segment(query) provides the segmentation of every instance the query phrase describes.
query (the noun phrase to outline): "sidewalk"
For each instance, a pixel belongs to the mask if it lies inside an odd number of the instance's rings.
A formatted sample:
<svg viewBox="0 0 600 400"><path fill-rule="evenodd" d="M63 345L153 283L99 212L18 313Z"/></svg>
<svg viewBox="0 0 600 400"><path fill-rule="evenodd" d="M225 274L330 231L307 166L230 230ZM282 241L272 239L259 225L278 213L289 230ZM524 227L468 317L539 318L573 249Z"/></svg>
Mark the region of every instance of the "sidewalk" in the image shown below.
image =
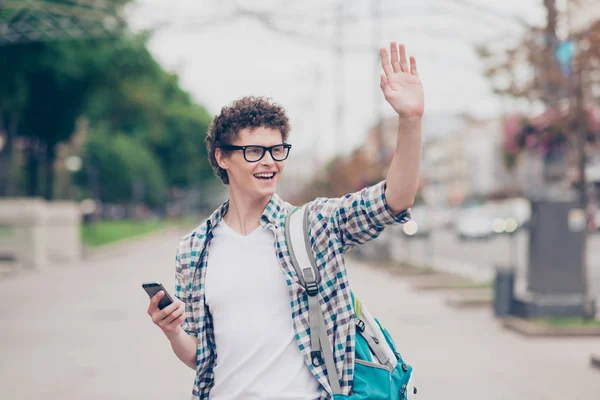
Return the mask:
<svg viewBox="0 0 600 400"><path fill-rule="evenodd" d="M179 233L171 231L131 245L128 249L114 249L105 255L86 260L83 265L71 266L40 273L24 273L14 278L0 281L0 351L3 367L0 376L0 390L3 398L14 400L27 399L71 400L152 399L190 399L194 372L179 362L162 334L152 323L146 313L148 299L140 284L147 280L162 280L171 292L174 284L174 259Z"/></svg>
<svg viewBox="0 0 600 400"><path fill-rule="evenodd" d="M2 396L12 400L29 399L91 400L132 399L189 399L194 373L177 360L161 332L153 326L146 313L147 297L141 288L141 281L161 279L171 291L173 283L174 254L179 232L166 232L104 256L86 260L84 264L41 273L27 273L0 281L0 351L3 366L0 381ZM446 307L442 294L414 292L409 289L409 278L398 278L351 260L348 265L351 284L359 297L394 335L404 356L416 368L419 399L510 400L597 399L600 392L600 372L590 366L590 353L600 347L600 339L527 339L502 329L487 310L457 310Z"/></svg>
<svg viewBox="0 0 600 400"><path fill-rule="evenodd" d="M551 400L568 399L592 400L600 398L600 372L590 366L590 352L600 347L600 338L567 339L559 338L529 339L502 328L492 315L491 310L481 309L460 310L446 307L443 293L410 291L410 278L393 278L382 270L368 268L367 264L354 262L349 267L350 283L356 293L393 335L403 355L418 373L416 382L420 399L501 400Z"/></svg>

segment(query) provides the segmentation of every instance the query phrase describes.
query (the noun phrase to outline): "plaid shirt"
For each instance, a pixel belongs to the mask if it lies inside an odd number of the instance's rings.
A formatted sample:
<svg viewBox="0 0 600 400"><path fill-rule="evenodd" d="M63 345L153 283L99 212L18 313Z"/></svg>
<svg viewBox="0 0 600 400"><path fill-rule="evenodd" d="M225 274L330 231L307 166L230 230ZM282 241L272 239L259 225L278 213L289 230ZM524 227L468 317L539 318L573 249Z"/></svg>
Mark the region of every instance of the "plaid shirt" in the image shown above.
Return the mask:
<svg viewBox="0 0 600 400"><path fill-rule="evenodd" d="M387 225L403 223L410 219L410 210L405 210L396 216L391 213L385 199L385 181L341 198L318 198L309 204L309 237L320 274L319 300L323 311L329 339L333 346L333 354L343 394L350 394L353 382L355 344L354 339L355 332L354 313L343 254L351 247L362 244L377 237ZM205 301L205 288L207 264L212 231L228 210L227 201L208 218L208 220L180 240L176 261L176 295L185 305L186 319L182 326L185 332L198 338L196 375L192 399L207 399L214 382L213 368L218 357L211 316ZM295 208L274 193L260 218L260 226L273 232L275 238L274 247L281 267L284 271L290 297L290 308L296 341L310 370L322 386L321 400L331 399L331 389L322 365L313 365L310 358L310 332L308 320L308 295L301 285L291 262L284 234L284 217Z"/></svg>

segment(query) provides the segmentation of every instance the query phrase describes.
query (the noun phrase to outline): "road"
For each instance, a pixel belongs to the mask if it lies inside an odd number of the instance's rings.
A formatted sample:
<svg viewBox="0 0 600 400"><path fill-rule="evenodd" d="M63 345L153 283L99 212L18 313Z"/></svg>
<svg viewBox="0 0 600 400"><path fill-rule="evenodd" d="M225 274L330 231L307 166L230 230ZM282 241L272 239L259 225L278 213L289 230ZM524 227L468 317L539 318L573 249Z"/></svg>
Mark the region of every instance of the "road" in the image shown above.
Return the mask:
<svg viewBox="0 0 600 400"><path fill-rule="evenodd" d="M516 261L519 275L524 278L526 274L528 237L526 232L521 232L513 237L506 235L496 235L493 239L461 242L451 230L437 230L433 232L429 239L417 238L406 239L397 229L386 232L385 240L390 240L396 257L400 259L407 258L423 262L430 260L433 256L440 263L447 264L450 270L455 269L483 279L492 278L496 266L512 264ZM589 266L591 273L591 281L592 291L596 296L600 296L600 234L591 234L589 238L587 249Z"/></svg>
<svg viewBox="0 0 600 400"><path fill-rule="evenodd" d="M179 233L172 233L152 238L137 244L116 249L89 259L79 265L67 266L40 273L24 273L0 282L0 349L3 364L0 385L3 398L14 400L21 399L91 400L126 399L189 399L194 372L176 359L162 333L154 327L146 313L147 296L140 286L142 281L161 280L173 288L174 254Z"/></svg>
<svg viewBox="0 0 600 400"><path fill-rule="evenodd" d="M14 400L47 399L52 400L189 399L194 373L177 360L161 332L153 326L146 314L147 298L139 284L146 280L162 280L169 288L173 287L173 256L180 232L166 232L95 255L79 264L38 272L23 273L0 281L0 353L3 361L0 379L2 398ZM504 400L560 400L596 400L600 391L600 371L589 367L590 352L600 350L600 339L526 339L501 327L488 310L456 310L445 306L442 294L412 291L408 279L391 276L384 271L350 260L348 266L351 285L360 298L393 334L405 358L416 368L419 399Z"/></svg>

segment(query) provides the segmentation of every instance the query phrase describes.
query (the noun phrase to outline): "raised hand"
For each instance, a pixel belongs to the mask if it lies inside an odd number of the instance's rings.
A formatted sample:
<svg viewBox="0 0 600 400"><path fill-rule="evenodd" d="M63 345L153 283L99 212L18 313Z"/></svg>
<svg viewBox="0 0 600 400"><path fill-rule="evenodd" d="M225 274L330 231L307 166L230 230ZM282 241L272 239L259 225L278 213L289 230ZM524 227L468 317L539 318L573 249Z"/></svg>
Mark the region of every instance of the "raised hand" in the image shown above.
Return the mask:
<svg viewBox="0 0 600 400"><path fill-rule="evenodd" d="M410 56L410 69L408 62L405 47L402 43L398 47L396 42L390 42L390 57L385 48L380 48L380 53L382 65L384 72L381 76L380 85L385 98L397 113L402 117L410 118L414 117L421 118L424 111L424 95L422 83L418 75L416 61L414 57Z"/></svg>

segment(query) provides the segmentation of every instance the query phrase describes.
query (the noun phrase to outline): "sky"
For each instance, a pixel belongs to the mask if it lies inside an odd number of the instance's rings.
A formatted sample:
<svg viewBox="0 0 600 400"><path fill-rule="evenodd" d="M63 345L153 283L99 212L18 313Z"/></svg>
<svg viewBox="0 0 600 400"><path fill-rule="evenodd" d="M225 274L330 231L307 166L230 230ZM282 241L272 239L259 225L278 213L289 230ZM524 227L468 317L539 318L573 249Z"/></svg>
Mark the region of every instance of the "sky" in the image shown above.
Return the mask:
<svg viewBox="0 0 600 400"><path fill-rule="evenodd" d="M331 0L282 1L264 0L249 1L155 0L138 0L129 10L129 20L135 29L157 28L150 43L150 50L165 68L180 75L182 86L214 116L221 107L244 95L268 96L287 109L292 125L291 142L300 159L325 159L335 154L347 153L361 144L378 115L393 116L394 112L384 99L379 87L380 66L377 48L388 47L391 40L405 43L408 53L416 57L425 92L425 119L465 112L480 117L493 117L501 112L500 100L492 94L489 83L483 75L484 68L474 51L476 43L489 42L498 48L518 41L522 28L516 21L518 17L530 24L541 24L544 19L542 0L412 0L347 0L343 2ZM335 43L344 47L341 58L333 50ZM425 135L446 134L442 124L439 132L425 132ZM336 24L340 9L344 24Z"/></svg>

